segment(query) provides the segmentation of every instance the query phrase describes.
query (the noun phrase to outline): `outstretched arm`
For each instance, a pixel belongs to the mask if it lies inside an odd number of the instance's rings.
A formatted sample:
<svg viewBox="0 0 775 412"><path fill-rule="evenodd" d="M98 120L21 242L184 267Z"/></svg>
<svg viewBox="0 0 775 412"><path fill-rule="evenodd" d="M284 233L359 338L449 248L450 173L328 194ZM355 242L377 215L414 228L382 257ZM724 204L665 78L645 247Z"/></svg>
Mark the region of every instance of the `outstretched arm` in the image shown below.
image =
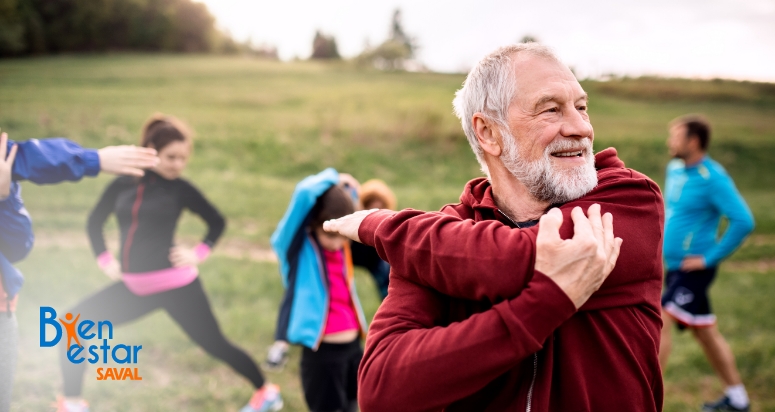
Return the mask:
<svg viewBox="0 0 775 412"><path fill-rule="evenodd" d="M71 141L63 138L49 138L45 139L32 139L22 142L16 142L8 141L5 146L9 149L14 145L18 146L17 158L13 166L13 181L28 180L38 184L51 184L66 181L76 181L86 176L96 176L101 170L105 173L139 176L143 175L143 170L155 166L159 160L154 149L131 146L110 146L98 150L92 149L86 149Z"/></svg>
<svg viewBox="0 0 775 412"><path fill-rule="evenodd" d="M536 251L536 234L540 225L526 229L513 229L497 221L484 221L476 222L441 213L406 210L400 212L382 211L362 211L328 223L324 227L366 244L374 246L382 258L389 262L393 269L392 276L399 276L457 298L495 302L516 297L524 288L533 273ZM617 225L617 236L628 240L626 250L628 265L654 265L661 258L656 246L661 240L662 203L658 188L650 180L639 178L601 184L590 195L559 207L565 218L559 234L564 239L570 238L574 232L569 217L576 205L586 209L595 203L601 204L602 211L612 213L621 224ZM628 266L618 271L617 280L609 286L638 283L647 271L636 271Z"/></svg>

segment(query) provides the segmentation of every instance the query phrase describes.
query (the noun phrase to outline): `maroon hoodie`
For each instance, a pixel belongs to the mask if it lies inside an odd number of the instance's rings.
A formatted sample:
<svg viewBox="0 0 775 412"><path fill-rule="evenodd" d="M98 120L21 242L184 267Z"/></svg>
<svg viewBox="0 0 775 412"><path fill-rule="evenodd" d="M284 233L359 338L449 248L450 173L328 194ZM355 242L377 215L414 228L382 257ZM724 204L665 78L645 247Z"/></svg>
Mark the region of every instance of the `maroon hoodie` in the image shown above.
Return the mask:
<svg viewBox="0 0 775 412"><path fill-rule="evenodd" d="M662 376L658 360L662 266L663 201L658 186L646 176L626 167L611 147L595 155L599 185L584 197L560 206L565 219L559 234L567 240L573 235L570 211L576 205L586 209L595 202L614 216L614 234L624 240L615 269L602 286L577 312L571 301L553 281L534 269L536 227L519 229L496 208L489 182L481 177L468 183L459 204L445 206L439 214L408 210L399 212L381 211L367 216L359 230L359 237L391 264L390 289L371 326L359 372L359 399L362 411L595 411L661 411L663 398Z"/></svg>

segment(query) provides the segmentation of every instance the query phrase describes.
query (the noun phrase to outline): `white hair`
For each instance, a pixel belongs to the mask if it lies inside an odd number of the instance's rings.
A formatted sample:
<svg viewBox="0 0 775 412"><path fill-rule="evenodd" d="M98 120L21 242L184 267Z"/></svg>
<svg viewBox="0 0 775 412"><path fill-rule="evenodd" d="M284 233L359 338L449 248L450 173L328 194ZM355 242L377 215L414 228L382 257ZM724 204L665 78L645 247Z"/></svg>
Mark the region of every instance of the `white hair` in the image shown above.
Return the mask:
<svg viewBox="0 0 775 412"><path fill-rule="evenodd" d="M502 130L508 131L507 116L508 109L517 92L513 58L524 53L549 59L560 62L554 53L548 47L538 43L530 42L501 47L480 60L467 76L462 88L457 91L453 103L455 113L461 121L463 129L480 165L483 172L489 177L489 171L484 159L483 152L476 135L472 122L473 115L478 112L483 114L500 125Z"/></svg>

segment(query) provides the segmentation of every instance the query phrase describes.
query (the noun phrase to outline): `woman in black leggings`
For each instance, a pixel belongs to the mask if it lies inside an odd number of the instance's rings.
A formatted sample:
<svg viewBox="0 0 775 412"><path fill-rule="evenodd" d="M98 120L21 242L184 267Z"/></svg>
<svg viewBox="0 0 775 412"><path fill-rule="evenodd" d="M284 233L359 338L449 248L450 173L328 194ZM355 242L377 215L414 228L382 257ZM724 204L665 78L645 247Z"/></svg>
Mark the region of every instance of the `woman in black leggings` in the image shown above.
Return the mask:
<svg viewBox="0 0 775 412"><path fill-rule="evenodd" d="M141 178L119 177L109 185L89 217L88 234L100 268L110 277L118 281L82 301L69 311L73 316L80 315L80 320L109 321L115 326L135 320L157 309L165 309L189 337L211 355L224 361L253 384L256 391L242 412L275 411L283 408L278 386L266 383L255 362L243 351L232 344L223 336L198 276L197 264L204 260L224 230L225 220L194 186L180 177L191 153L191 137L187 127L172 116L154 115L144 127L142 145L158 150L160 163ZM86 363L74 363L69 360L63 344L59 363L63 371L65 398L60 399L58 412L88 412L88 404L81 398L82 384ZM193 249L173 245L176 226L183 209L188 209L203 218L209 230L203 241ZM121 249L117 259L107 250L103 235L103 225L112 212L116 214L120 230ZM81 356L88 359L89 355L85 349ZM94 342L81 342L87 347Z"/></svg>

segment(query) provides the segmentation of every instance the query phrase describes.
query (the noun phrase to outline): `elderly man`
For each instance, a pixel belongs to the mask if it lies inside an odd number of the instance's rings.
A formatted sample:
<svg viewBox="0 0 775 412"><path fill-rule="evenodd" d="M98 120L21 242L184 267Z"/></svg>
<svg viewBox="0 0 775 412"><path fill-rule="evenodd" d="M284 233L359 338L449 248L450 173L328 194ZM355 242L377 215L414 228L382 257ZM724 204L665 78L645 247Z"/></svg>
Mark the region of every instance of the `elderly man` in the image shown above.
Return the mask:
<svg viewBox="0 0 775 412"><path fill-rule="evenodd" d="M661 242L664 217L662 199L657 185L645 176L625 167L612 148L593 155L592 144L594 136L587 112L587 96L571 71L543 46L532 43L501 48L484 58L469 74L453 104L486 178L469 181L458 204L444 206L440 213L378 211L353 215L327 224L329 228L373 246L392 265L390 292L374 318L360 370L360 404L364 411L634 411L661 411L663 391L658 359L662 265ZM589 208L590 224L598 227L596 215L604 210L603 225L610 229L612 213L617 235L624 240L616 267L594 295L578 295L560 278L585 265L577 250L562 250L557 243L545 242L548 223L560 225L556 212L545 213L552 205L573 218L576 228L565 218L556 239L578 236L580 207ZM585 283L585 277L576 277L571 283ZM546 267L547 260L563 268Z"/></svg>

